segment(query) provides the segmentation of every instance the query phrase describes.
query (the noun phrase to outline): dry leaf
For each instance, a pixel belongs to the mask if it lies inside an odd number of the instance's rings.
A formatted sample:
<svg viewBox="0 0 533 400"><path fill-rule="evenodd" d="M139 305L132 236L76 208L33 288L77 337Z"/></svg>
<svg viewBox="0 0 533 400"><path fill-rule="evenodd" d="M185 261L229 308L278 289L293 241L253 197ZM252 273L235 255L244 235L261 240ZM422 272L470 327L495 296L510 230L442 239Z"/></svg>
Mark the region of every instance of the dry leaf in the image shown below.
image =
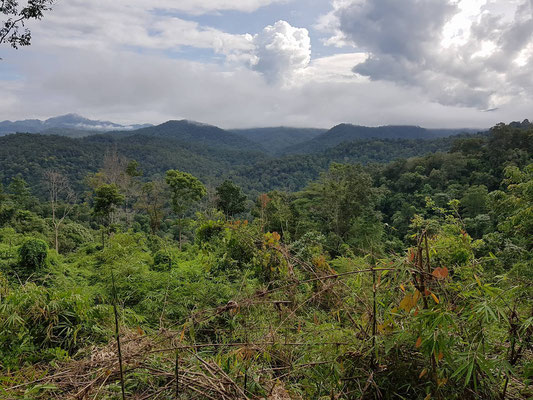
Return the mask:
<svg viewBox="0 0 533 400"><path fill-rule="evenodd" d="M439 267L435 269L432 274L435 278L440 279L446 279L449 275L449 271L447 267Z"/></svg>

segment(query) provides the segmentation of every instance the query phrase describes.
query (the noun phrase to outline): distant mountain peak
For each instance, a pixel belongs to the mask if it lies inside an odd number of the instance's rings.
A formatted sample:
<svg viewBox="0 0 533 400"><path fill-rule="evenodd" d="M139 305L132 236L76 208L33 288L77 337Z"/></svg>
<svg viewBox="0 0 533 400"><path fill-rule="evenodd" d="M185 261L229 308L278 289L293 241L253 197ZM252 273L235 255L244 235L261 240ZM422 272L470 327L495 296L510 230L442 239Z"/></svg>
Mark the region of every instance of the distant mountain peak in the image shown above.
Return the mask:
<svg viewBox="0 0 533 400"><path fill-rule="evenodd" d="M249 150L258 151L262 150L261 146L254 142L240 136L234 133L212 125L183 119L184 120L170 120L159 125L136 130L129 133L130 134L151 137L168 138L191 144L198 144L218 148L244 149Z"/></svg>
<svg viewBox="0 0 533 400"><path fill-rule="evenodd" d="M69 113L64 115L49 118L43 121L36 119L25 120L12 122L8 121L0 122L0 135L20 132L23 133L52 133L63 134L67 131L92 132L101 132L125 130L131 130L152 126L147 124L143 125L122 125L108 121L91 120L75 113Z"/></svg>
<svg viewBox="0 0 533 400"><path fill-rule="evenodd" d="M184 119L180 119L182 120L170 120L163 123L158 126L163 126L180 125L178 126L188 125L200 127L206 127L219 128L213 125L205 123L192 120Z"/></svg>

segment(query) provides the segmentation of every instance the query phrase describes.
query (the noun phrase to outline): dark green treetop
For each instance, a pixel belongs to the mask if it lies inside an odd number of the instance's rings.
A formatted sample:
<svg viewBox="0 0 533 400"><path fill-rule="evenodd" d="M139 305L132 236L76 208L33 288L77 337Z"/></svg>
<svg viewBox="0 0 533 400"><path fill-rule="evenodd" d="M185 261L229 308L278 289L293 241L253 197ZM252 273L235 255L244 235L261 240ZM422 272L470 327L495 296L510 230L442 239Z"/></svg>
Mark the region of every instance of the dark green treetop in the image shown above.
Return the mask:
<svg viewBox="0 0 533 400"><path fill-rule="evenodd" d="M229 180L225 180L221 185L216 188L217 199L216 204L219 209L224 212L225 216L231 217L246 210L246 202L247 198L240 187Z"/></svg>
<svg viewBox="0 0 533 400"><path fill-rule="evenodd" d="M120 206L124 201L124 196L120 193L117 184L105 184L100 186L95 190L94 203L94 214L103 217L108 224L110 221L110 216L115 207Z"/></svg>
<svg viewBox="0 0 533 400"><path fill-rule="evenodd" d="M175 170L169 170L166 174L166 182L169 186L171 190L171 200L173 211L179 215L183 215L193 203L197 202L206 195L206 187L195 177L188 173Z"/></svg>

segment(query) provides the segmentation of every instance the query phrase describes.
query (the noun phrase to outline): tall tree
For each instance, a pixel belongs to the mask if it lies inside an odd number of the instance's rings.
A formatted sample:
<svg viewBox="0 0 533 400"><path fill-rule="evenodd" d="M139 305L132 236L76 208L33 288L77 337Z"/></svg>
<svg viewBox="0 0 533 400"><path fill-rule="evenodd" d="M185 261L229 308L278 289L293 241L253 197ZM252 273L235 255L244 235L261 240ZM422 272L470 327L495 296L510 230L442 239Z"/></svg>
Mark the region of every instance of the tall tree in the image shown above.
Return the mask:
<svg viewBox="0 0 533 400"><path fill-rule="evenodd" d="M327 172L321 174L320 179L312 184L302 193L301 198L297 201L303 214L307 214L308 218L314 222L315 226L326 234L335 235L338 240L345 242L350 238L361 237L368 237L368 230L358 226L365 219L374 219L375 215L374 207L381 192L373 186L372 178L361 165L332 164Z"/></svg>
<svg viewBox="0 0 533 400"><path fill-rule="evenodd" d="M54 229L55 248L57 253L59 251L59 230L65 219L70 213L74 207L76 197L74 192L70 186L68 179L59 172L49 170L44 172L44 181L48 191L50 204L52 211L52 222Z"/></svg>
<svg viewBox="0 0 533 400"><path fill-rule="evenodd" d="M139 209L145 212L148 216L150 220L150 227L152 234L156 235L160 228L164 214L165 201L164 194L165 191L164 182L158 180L146 183L141 187L141 194L136 206Z"/></svg>
<svg viewBox="0 0 533 400"><path fill-rule="evenodd" d="M17 207L26 209L30 206L31 198L31 192L28 184L22 177L18 176L12 179L8 187L9 192L12 194L12 198L15 203Z"/></svg>
<svg viewBox="0 0 533 400"><path fill-rule="evenodd" d="M94 215L102 218L103 224L108 230L109 234L109 227L112 222L113 211L118 207L122 205L124 201L124 195L121 194L117 185L113 184L104 184L96 189L94 195L94 204L93 211ZM105 246L104 235L104 230L102 230L102 245Z"/></svg>
<svg viewBox="0 0 533 400"><path fill-rule="evenodd" d="M39 20L43 18L44 12L50 10L55 0L29 0L25 7L20 7L18 0L0 0L0 14L6 15L7 19L1 22L0 29L0 44L7 43L12 47L16 49L20 46L27 46L31 44L31 33L29 29L25 28L25 22L32 19Z"/></svg>
<svg viewBox="0 0 533 400"><path fill-rule="evenodd" d="M134 160L129 160L125 157L119 154L117 148L114 147L107 150L103 159L102 166L98 172L93 174L89 174L87 180L88 184L91 188L95 189L105 184L110 185L116 185L125 198L122 204L120 218L123 218L127 226L131 225L135 212L134 206L139 197L141 189L141 184L139 178L143 173L139 168L139 163Z"/></svg>
<svg viewBox="0 0 533 400"><path fill-rule="evenodd" d="M190 174L176 170L169 170L166 174L166 182L169 186L171 190L171 202L174 213L177 215L178 219L179 240L180 250L182 246L182 234L183 224L186 213L192 205L206 195L206 188L197 178Z"/></svg>
<svg viewBox="0 0 533 400"><path fill-rule="evenodd" d="M242 189L231 181L226 179L221 185L216 188L217 199L216 204L219 209L229 218L246 210L246 202L247 198L242 191Z"/></svg>

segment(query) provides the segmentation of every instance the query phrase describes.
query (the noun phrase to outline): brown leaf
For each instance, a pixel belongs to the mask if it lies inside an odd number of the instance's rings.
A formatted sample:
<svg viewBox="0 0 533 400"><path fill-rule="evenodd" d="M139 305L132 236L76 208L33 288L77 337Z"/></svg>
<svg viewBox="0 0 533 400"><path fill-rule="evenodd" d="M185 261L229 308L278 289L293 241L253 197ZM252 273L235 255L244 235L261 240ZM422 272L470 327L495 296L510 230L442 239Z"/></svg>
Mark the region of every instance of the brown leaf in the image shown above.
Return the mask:
<svg viewBox="0 0 533 400"><path fill-rule="evenodd" d="M442 279L446 279L449 275L449 270L446 268L448 267L439 267L435 269L432 274L435 278L442 280Z"/></svg>
<svg viewBox="0 0 533 400"><path fill-rule="evenodd" d="M415 344L415 347L418 348L421 346L422 342L422 338L420 337L419 336Z"/></svg>

